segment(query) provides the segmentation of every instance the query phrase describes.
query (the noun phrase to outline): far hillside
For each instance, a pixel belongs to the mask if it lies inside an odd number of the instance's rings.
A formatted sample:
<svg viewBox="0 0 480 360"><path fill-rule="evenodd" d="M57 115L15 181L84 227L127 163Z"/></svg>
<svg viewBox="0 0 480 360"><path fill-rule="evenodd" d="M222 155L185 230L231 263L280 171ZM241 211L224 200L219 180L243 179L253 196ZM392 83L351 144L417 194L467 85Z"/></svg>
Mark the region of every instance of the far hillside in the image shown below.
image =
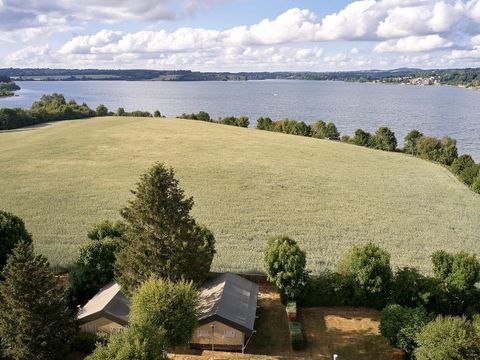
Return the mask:
<svg viewBox="0 0 480 360"><path fill-rule="evenodd" d="M183 188L195 198L194 216L213 231L217 240L217 254L214 261L214 270L256 271L261 269L261 252L268 237L274 234L285 234L295 238L307 253L309 268L315 272L333 267L339 256L353 245L372 241L391 251L393 266L417 266L427 272L430 268L430 256L435 250L468 251L480 255L479 241L480 227L480 196L471 191L442 166L403 154L379 151L343 143L180 119L108 117L43 124L36 127L0 132L0 162L2 166L0 181L1 208L21 216L33 235L37 251L47 255L54 265L69 265L92 224L103 218L119 219L119 211L132 196L130 192L141 174L157 160L173 166Z"/></svg>

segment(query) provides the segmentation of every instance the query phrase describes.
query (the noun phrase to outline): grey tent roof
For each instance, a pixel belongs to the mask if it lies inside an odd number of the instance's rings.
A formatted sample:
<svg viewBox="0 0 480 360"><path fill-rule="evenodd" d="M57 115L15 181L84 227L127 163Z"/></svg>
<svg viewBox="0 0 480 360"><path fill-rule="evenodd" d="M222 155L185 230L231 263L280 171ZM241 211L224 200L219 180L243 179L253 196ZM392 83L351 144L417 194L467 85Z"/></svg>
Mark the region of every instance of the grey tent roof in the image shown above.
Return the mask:
<svg viewBox="0 0 480 360"><path fill-rule="evenodd" d="M102 288L85 306L81 308L78 314L78 319L83 323L103 317L107 318L122 325L126 325L128 322L128 318L130 310L130 301L121 290L120 286L116 282L112 282Z"/></svg>
<svg viewBox="0 0 480 360"><path fill-rule="evenodd" d="M253 333L256 314L257 300L259 287L258 285L242 277L232 273L223 273L207 281L202 287L200 302L200 315L199 322L202 324L215 320L220 321L232 327L249 334Z"/></svg>

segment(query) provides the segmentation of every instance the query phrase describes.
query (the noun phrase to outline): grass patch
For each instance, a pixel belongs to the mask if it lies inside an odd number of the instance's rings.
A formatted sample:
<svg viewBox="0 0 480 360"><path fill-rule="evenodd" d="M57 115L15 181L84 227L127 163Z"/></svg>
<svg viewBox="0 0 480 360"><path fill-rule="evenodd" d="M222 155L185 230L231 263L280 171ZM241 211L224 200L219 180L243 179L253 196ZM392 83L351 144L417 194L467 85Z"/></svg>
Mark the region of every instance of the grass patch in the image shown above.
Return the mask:
<svg viewBox="0 0 480 360"><path fill-rule="evenodd" d="M217 254L214 261L214 270L248 271L261 269L262 251L268 236L281 233L293 237L307 253L308 267L315 272L334 266L337 258L353 245L372 241L391 251L393 266L416 266L425 271L430 268L430 256L433 251L441 249L452 251L464 250L480 255L477 238L480 231L480 198L457 180L448 170L438 165L402 154L383 152L336 142L178 119L155 119L110 117L58 122L33 128L26 128L0 133L0 208L21 216L32 233L37 250L47 256L55 266L64 266L70 264L92 223L104 218L118 219L120 210L132 196L130 192L141 173L154 162L161 161L173 166L183 188L195 198L194 216L213 231L217 240Z"/></svg>

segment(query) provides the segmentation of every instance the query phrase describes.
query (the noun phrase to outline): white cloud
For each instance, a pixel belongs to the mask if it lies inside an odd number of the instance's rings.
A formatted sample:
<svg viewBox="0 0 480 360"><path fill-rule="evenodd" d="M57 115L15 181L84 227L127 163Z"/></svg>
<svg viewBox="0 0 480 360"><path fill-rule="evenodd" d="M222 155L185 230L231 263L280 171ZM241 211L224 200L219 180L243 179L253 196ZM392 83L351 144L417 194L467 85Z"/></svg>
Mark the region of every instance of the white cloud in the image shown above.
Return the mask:
<svg viewBox="0 0 480 360"><path fill-rule="evenodd" d="M438 35L429 35L425 36L411 36L399 39L386 41L380 43L374 48L374 52L380 53L387 52L422 52L429 51L451 47L453 46L453 43L443 38Z"/></svg>

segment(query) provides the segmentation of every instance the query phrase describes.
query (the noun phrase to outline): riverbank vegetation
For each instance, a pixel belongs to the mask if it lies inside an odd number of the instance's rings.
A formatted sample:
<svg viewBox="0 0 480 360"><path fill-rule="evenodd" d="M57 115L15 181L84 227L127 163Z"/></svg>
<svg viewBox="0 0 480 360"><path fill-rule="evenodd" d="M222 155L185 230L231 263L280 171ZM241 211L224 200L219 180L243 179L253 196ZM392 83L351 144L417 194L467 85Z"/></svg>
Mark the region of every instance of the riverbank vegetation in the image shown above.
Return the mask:
<svg viewBox="0 0 480 360"><path fill-rule="evenodd" d="M4 97L13 96L15 91L20 90L20 88L10 77L2 75L0 75L0 97Z"/></svg>

